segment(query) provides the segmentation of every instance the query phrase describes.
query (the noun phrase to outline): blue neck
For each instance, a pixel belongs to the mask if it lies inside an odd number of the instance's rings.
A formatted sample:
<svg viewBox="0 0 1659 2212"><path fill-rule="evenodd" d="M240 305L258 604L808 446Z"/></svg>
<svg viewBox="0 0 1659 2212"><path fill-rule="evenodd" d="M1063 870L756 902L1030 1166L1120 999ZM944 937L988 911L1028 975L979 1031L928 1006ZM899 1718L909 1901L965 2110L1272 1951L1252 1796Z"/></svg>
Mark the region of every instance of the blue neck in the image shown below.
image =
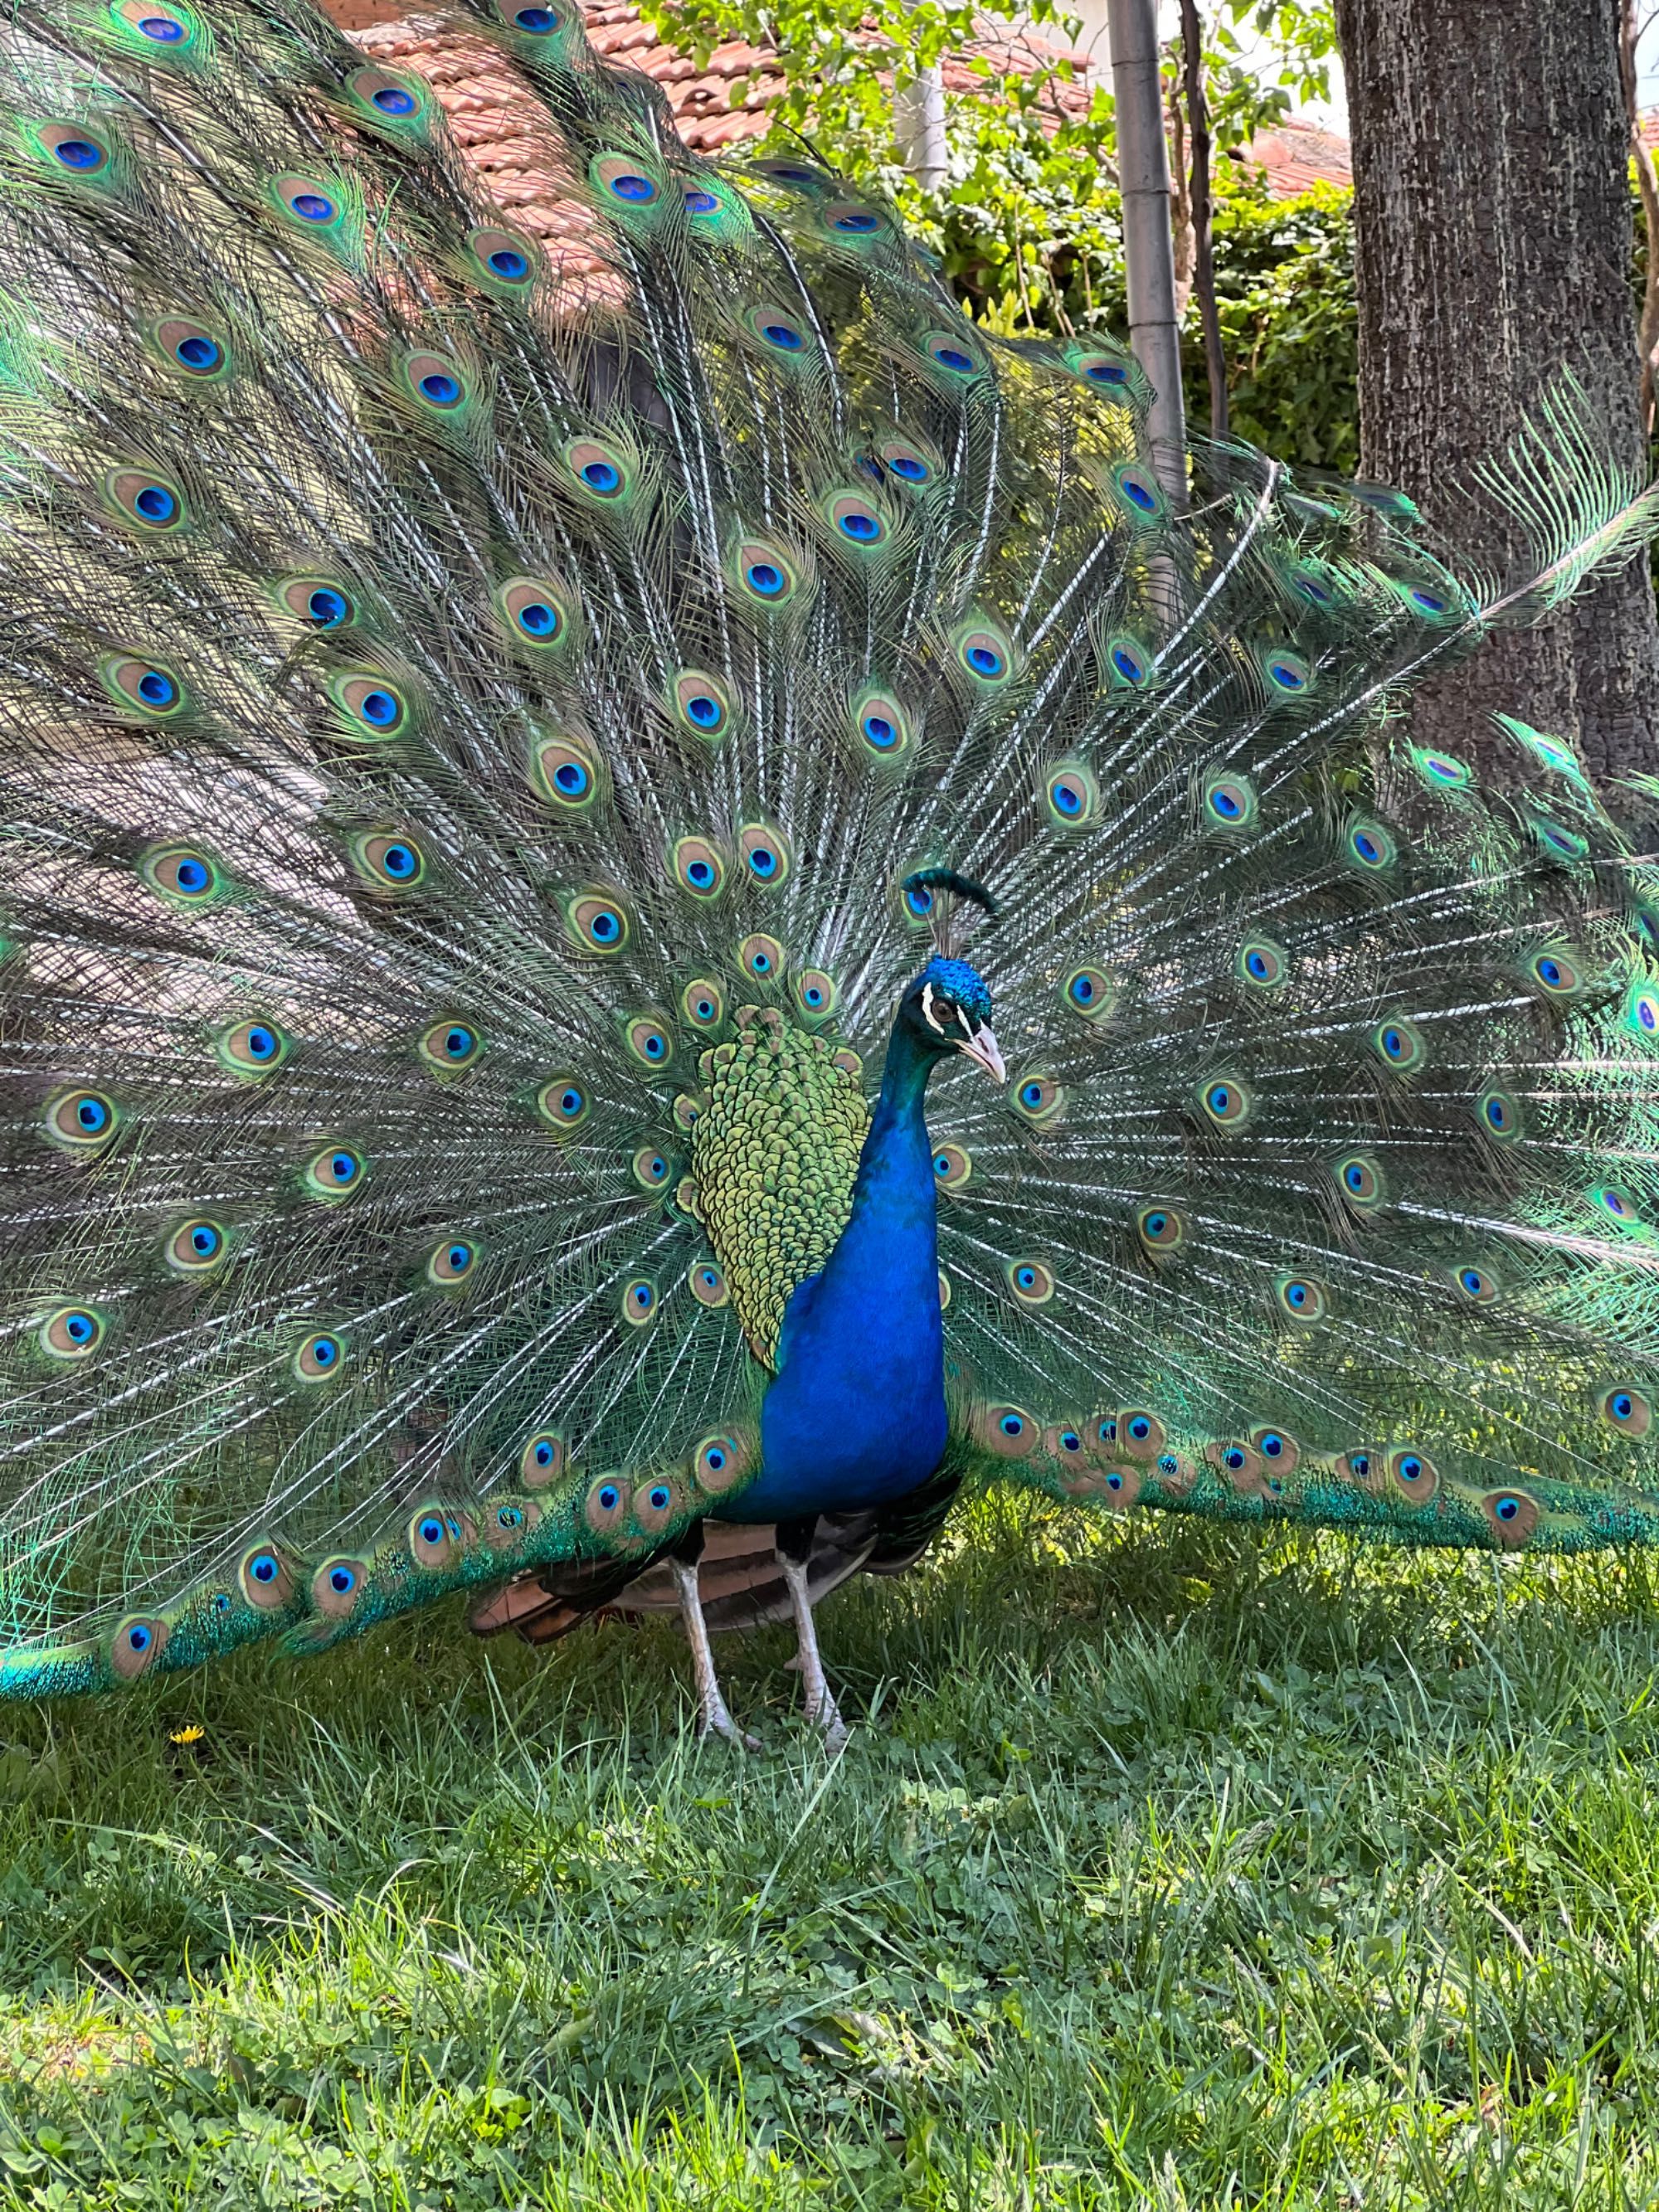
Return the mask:
<svg viewBox="0 0 1659 2212"><path fill-rule="evenodd" d="M943 1452L947 1431L938 1275L935 1178L922 1102L934 1059L896 1024L889 1042L881 1093L862 1151L849 1219L822 1273L798 1287L787 1310L779 1347L779 1370L763 1411L763 1474L738 1508L746 1521L854 1510L904 1494L932 1474Z"/></svg>

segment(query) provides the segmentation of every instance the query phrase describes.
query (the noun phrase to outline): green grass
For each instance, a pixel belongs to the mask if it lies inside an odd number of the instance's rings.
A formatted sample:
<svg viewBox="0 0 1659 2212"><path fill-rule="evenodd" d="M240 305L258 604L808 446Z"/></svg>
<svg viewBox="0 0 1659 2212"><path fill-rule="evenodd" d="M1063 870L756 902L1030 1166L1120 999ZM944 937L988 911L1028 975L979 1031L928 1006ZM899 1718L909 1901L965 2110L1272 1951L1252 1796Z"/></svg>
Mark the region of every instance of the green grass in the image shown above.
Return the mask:
<svg viewBox="0 0 1659 2212"><path fill-rule="evenodd" d="M690 1734L684 1647L667 1630L585 1632L550 1656L472 1643L447 1613L299 1668L258 1656L98 1705L0 1715L0 2207L499 2208L927 2208L966 2212L1106 2207L1648 2207L1659 2199L1659 1592L1644 1562L1503 1565L1161 1524L1098 1534L1062 1517L990 1503L954 1523L949 1553L907 1582L845 1593L823 1615L832 1671L860 1718L851 1749L831 1764L795 1717L786 1636L722 1644L732 1704L769 1746L750 1760ZM207 1732L194 1753L167 1740L192 1719Z"/></svg>

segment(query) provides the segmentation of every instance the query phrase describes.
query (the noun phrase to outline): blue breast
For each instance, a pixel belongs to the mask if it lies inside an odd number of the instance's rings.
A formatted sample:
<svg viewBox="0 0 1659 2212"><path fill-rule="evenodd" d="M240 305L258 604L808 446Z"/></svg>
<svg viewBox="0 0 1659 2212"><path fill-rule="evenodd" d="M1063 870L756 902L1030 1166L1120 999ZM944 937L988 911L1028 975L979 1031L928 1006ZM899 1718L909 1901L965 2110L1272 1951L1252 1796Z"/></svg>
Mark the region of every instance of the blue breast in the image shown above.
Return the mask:
<svg viewBox="0 0 1659 2212"><path fill-rule="evenodd" d="M786 1310L776 1376L767 1394L762 1414L763 1472L733 1504L733 1517L753 1522L856 1510L899 1498L925 1480L939 1465L947 1438L933 1158L921 1108L929 1062L907 1048L890 1049L881 1097L861 1154L850 1219L822 1273L799 1285Z"/></svg>

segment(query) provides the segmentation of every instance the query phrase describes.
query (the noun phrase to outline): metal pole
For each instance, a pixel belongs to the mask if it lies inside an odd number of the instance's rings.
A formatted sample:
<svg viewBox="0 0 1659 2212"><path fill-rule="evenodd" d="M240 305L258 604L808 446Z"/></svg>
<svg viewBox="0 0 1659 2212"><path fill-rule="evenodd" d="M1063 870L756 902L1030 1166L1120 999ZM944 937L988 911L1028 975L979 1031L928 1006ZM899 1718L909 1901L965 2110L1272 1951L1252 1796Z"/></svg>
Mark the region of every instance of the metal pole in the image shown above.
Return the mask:
<svg viewBox="0 0 1659 2212"><path fill-rule="evenodd" d="M947 180L948 164L942 64L938 63L923 66L914 78L896 79L894 89L895 133L906 163L925 190L935 193L942 191Z"/></svg>
<svg viewBox="0 0 1659 2212"><path fill-rule="evenodd" d="M1185 504L1185 442L1170 211L1171 187L1163 112L1157 0L1107 0L1108 30L1112 65L1131 345L1156 392L1149 424L1152 463L1171 500Z"/></svg>

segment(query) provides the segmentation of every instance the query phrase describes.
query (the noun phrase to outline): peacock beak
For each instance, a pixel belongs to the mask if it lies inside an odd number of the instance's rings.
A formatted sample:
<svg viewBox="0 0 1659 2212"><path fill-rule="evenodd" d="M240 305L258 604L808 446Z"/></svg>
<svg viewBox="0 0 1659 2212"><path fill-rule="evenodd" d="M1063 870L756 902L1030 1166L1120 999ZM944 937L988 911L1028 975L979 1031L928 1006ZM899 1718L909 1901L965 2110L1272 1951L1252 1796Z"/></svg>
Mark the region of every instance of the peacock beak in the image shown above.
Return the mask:
<svg viewBox="0 0 1659 2212"><path fill-rule="evenodd" d="M1006 1082L1006 1069L994 1036L988 1025L981 1024L959 1048L964 1055L983 1068L1000 1086Z"/></svg>

